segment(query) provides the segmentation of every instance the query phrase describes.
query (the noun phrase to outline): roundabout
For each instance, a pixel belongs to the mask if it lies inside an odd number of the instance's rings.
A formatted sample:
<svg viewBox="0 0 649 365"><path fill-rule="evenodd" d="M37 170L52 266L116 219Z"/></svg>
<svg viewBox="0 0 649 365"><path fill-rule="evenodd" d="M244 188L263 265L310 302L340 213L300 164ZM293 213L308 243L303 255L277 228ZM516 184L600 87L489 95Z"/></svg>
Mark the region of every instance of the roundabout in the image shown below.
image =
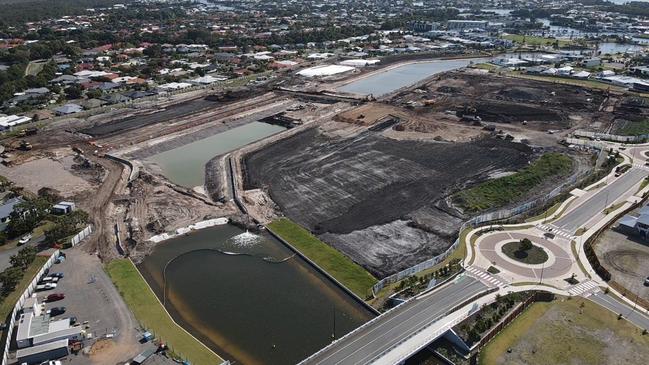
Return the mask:
<svg viewBox="0 0 649 365"><path fill-rule="evenodd" d="M513 281L537 281L543 278L550 279L562 279L570 275L575 261L570 252L570 244L568 240L558 239L554 242L540 236L525 232L505 232L500 231L482 235L476 243L481 258L502 272L504 276ZM521 242L525 239L529 240L532 246L524 250Z"/></svg>

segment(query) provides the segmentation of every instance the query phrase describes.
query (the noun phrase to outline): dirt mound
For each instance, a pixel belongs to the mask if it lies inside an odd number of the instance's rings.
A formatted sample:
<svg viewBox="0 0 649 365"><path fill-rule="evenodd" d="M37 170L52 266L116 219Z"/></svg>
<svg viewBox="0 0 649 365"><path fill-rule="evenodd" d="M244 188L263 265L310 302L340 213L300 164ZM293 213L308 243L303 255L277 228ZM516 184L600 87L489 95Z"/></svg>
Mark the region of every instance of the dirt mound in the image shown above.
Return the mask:
<svg viewBox="0 0 649 365"><path fill-rule="evenodd" d="M535 88L525 87L513 87L500 90L498 94L508 99L522 101L541 101L547 97L551 94L545 90Z"/></svg>

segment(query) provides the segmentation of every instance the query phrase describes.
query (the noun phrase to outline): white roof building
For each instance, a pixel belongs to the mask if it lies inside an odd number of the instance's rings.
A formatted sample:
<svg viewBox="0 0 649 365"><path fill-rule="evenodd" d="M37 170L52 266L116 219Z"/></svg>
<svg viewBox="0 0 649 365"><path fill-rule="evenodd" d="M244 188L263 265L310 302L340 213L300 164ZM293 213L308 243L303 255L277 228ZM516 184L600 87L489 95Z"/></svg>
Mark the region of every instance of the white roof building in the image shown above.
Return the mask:
<svg viewBox="0 0 649 365"><path fill-rule="evenodd" d="M328 76L342 73L351 71L355 69L354 67L341 65L324 65L303 69L296 74L307 77L311 77Z"/></svg>

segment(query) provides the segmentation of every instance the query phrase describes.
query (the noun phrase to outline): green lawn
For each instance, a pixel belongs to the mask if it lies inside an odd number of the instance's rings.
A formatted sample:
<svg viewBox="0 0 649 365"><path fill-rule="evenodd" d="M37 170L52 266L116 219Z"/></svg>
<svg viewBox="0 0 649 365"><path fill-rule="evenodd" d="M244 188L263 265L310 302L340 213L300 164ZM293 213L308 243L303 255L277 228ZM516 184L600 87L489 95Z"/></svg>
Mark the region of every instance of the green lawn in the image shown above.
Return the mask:
<svg viewBox="0 0 649 365"><path fill-rule="evenodd" d="M564 176L569 174L572 168L572 161L569 157L559 153L547 153L542 156L531 164L515 174L487 181L467 190L458 193L453 196L453 201L461 207L467 212L476 213L484 210L501 207L514 202L525 196L536 187L543 183L547 178Z"/></svg>
<svg viewBox="0 0 649 365"><path fill-rule="evenodd" d="M649 134L649 120L645 120L647 119L637 122L629 122L625 123L623 127L617 130L617 134L627 136L635 136Z"/></svg>
<svg viewBox="0 0 649 365"><path fill-rule="evenodd" d="M518 240L513 242L509 242L503 245L502 249L503 253L514 260L528 264L532 265L544 263L548 260L548 256L546 252L539 246L533 245L531 249L527 250L521 250L521 244Z"/></svg>
<svg viewBox="0 0 649 365"><path fill-rule="evenodd" d="M500 38L510 40L516 43L529 45L534 46L550 46L558 42L558 46L561 47L570 45L574 42L567 40L558 40L554 38L549 38L545 37L524 35L512 34L503 35L503 36Z"/></svg>
<svg viewBox="0 0 649 365"><path fill-rule="evenodd" d="M40 256L37 255L33 262L30 265L25 272L22 279L16 286L15 290L8 295L0 304L0 318L5 319L10 314L19 298L38 272L50 257Z"/></svg>
<svg viewBox="0 0 649 365"><path fill-rule="evenodd" d="M288 242L294 247L345 286L363 299L367 298L371 293L371 287L378 281L373 276L359 265L337 250L323 242L299 225L286 218L282 218L269 224L268 228Z"/></svg>
<svg viewBox="0 0 649 365"><path fill-rule="evenodd" d="M27 66L25 70L25 76L31 75L34 76L38 75L43 69L46 63L47 62L37 62L31 61Z"/></svg>
<svg viewBox="0 0 649 365"><path fill-rule="evenodd" d="M223 360L199 341L190 335L174 322L143 278L137 269L129 259L121 259L112 261L106 266L106 270L127 304L143 327L154 333L157 338L165 342L175 354L181 355L195 365L208 365L221 364Z"/></svg>
<svg viewBox="0 0 649 365"><path fill-rule="evenodd" d="M485 365L513 363L534 365L549 364L600 364L625 363L631 364L640 363L649 356L649 336L641 334L641 330L625 320L618 320L616 315L592 302L582 299L571 299L549 303L541 302L533 304L498 335L481 351L479 363ZM506 352L511 348L511 353Z"/></svg>

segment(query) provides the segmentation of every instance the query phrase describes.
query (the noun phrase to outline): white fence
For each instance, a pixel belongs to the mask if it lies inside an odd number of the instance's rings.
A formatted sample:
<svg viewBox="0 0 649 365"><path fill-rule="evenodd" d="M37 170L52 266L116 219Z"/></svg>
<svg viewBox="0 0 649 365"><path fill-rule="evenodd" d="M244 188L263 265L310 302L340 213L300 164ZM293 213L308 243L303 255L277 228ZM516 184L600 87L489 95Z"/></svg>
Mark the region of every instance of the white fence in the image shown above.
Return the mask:
<svg viewBox="0 0 649 365"><path fill-rule="evenodd" d="M593 139L598 139L617 142L628 143L640 143L645 141L649 138L649 134L640 135L634 136L625 136L610 134L593 132L589 131L580 130L576 130L573 134L578 137L583 137Z"/></svg>
<svg viewBox="0 0 649 365"><path fill-rule="evenodd" d="M546 204L559 195L585 176L583 175L573 175L562 184L543 196L510 209L505 209L483 214L475 217L462 224L458 234L460 234L469 226L473 227L478 226L484 223L507 219L513 217L530 210L535 207L542 206ZM396 282L434 266L445 259L457 248L460 242L459 236L455 241L446 251L439 255L420 263L389 276L377 282L372 288L374 294L378 293L385 286Z"/></svg>
<svg viewBox="0 0 649 365"><path fill-rule="evenodd" d="M70 242L72 246L76 245L81 241L92 233L92 227L93 226L89 225L80 232L78 234L71 238Z"/></svg>
<svg viewBox="0 0 649 365"><path fill-rule="evenodd" d="M60 251L56 250L42 267L29 285L25 290L15 305L11 315L10 320L5 331L7 331L6 342L5 341L1 365L6 365L8 361L9 350L14 329L16 318L19 311L21 310L25 300L31 296L39 280L44 273L46 269L50 268L58 256Z"/></svg>

